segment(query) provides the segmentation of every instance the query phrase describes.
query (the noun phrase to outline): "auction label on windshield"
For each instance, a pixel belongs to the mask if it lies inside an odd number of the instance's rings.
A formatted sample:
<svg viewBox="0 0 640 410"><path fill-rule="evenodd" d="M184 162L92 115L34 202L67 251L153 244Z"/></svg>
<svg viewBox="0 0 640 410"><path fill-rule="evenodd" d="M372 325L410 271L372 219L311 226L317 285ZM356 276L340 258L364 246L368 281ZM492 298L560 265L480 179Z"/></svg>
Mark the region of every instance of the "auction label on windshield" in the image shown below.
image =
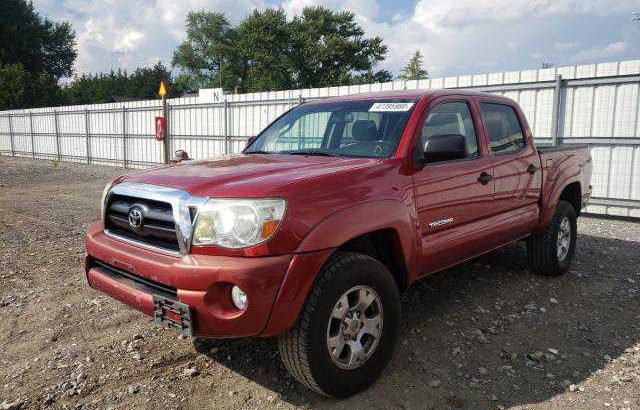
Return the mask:
<svg viewBox="0 0 640 410"><path fill-rule="evenodd" d="M413 105L413 103L386 102L379 102L373 104L369 110L369 112L405 112L409 110Z"/></svg>

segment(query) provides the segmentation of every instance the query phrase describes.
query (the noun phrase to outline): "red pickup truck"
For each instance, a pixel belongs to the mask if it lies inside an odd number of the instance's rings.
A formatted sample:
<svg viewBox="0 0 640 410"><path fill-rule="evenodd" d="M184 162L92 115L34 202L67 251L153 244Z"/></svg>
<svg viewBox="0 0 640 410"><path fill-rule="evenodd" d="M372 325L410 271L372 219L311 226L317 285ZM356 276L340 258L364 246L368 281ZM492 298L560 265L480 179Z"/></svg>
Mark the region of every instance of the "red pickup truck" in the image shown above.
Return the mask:
<svg viewBox="0 0 640 410"><path fill-rule="evenodd" d="M295 378L313 390L336 398L351 395L371 385L392 357L400 322L400 294L417 280L519 240L526 240L530 271L544 275L558 275L568 270L575 255L577 219L590 194L591 160L587 147L557 147L537 150L522 110L511 100L501 96L462 91L405 91L366 94L312 101L290 109L249 142L242 154L214 160L187 161L117 178L105 188L102 200L102 219L91 226L86 236L86 274L89 285L153 317L157 323L176 328L182 334L200 338L279 337L279 350L285 365Z"/></svg>

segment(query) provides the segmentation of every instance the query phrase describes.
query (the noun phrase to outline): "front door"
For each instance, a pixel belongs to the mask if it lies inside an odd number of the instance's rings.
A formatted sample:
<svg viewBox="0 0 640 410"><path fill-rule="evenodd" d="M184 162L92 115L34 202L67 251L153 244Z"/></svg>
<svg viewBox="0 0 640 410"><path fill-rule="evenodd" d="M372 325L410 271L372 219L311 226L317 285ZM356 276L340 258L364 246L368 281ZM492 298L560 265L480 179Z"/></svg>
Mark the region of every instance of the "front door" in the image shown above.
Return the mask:
<svg viewBox="0 0 640 410"><path fill-rule="evenodd" d="M494 212L492 208L494 190L493 165L485 143L481 139L478 105L470 98L449 96L434 101L427 109L423 119L416 155L421 155L427 140L432 137L445 134L460 134L466 139L466 157L455 160L428 163L413 176L422 243L422 273L427 274L447 267L458 262L472 257L488 249L487 237L491 234L491 217Z"/></svg>

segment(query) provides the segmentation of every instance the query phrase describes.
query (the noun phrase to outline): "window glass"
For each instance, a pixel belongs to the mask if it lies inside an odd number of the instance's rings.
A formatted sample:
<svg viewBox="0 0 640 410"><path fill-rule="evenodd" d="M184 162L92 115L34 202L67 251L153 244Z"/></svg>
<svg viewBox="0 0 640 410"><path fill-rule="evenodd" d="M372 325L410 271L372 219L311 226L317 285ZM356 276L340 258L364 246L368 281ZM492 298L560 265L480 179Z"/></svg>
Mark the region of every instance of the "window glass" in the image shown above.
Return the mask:
<svg viewBox="0 0 640 410"><path fill-rule="evenodd" d="M478 149L477 138L471 114L467 103L463 102L451 102L439 104L430 110L421 130L421 134L422 148L426 145L427 140L433 136L451 134L459 134L465 137L467 153L467 157L473 157L478 155Z"/></svg>
<svg viewBox="0 0 640 410"><path fill-rule="evenodd" d="M296 107L267 127L245 152L249 154L255 152L263 153L371 157L388 157L393 154L413 108L414 101L410 99L365 99L363 100L313 103Z"/></svg>
<svg viewBox="0 0 640 410"><path fill-rule="evenodd" d="M519 122L516 114L513 108L507 105L490 103L481 103L482 115L487 128L491 150L495 153L507 153L519 150L525 146L525 139Z"/></svg>
<svg viewBox="0 0 640 410"><path fill-rule="evenodd" d="M322 145L323 137L327 126L330 113L322 112L318 112L300 116L291 123L280 129L277 138L273 138L266 142L261 149L269 151L281 151L301 149L314 149L318 148Z"/></svg>

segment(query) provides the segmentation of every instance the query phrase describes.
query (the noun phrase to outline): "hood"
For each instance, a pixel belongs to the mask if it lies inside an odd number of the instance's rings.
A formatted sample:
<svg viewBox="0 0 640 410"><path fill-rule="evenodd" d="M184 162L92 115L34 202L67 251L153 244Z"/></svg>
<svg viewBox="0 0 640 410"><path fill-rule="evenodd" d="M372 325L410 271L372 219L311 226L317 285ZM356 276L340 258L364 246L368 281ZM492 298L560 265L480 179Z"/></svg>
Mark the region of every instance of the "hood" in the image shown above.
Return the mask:
<svg viewBox="0 0 640 410"><path fill-rule="evenodd" d="M243 154L214 160L190 161L148 170L121 178L119 182L135 182L159 185L185 190L195 196L226 197L264 197L297 181L309 179L368 167L379 162L381 159L331 157L271 154Z"/></svg>

